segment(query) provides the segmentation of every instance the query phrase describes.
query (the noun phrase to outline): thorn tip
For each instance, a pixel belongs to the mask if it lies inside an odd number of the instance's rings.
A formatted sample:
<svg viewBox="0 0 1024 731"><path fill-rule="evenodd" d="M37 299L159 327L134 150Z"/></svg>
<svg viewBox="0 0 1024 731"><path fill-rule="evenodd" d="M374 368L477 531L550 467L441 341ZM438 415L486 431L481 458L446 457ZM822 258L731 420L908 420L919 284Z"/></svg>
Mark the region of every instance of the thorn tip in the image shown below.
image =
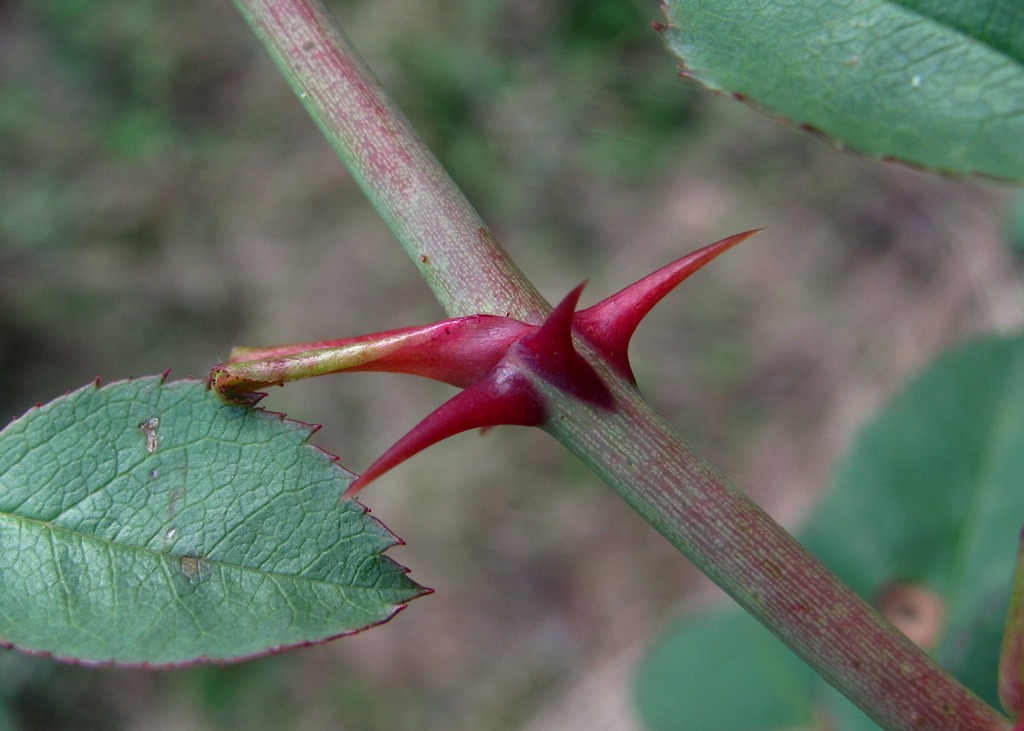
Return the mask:
<svg viewBox="0 0 1024 731"><path fill-rule="evenodd" d="M697 250L669 264L587 309L576 314L576 325L587 340L604 354L620 374L636 383L628 358L629 343L638 325L656 304L684 280L722 253L763 230L756 229L731 236Z"/></svg>
<svg viewBox="0 0 1024 731"><path fill-rule="evenodd" d="M471 429L503 425L536 426L544 419L543 408L537 395L527 380L513 370L499 366L484 379L468 387L432 412L369 466L365 472L349 485L341 499L351 498L376 478L420 452L446 438Z"/></svg>

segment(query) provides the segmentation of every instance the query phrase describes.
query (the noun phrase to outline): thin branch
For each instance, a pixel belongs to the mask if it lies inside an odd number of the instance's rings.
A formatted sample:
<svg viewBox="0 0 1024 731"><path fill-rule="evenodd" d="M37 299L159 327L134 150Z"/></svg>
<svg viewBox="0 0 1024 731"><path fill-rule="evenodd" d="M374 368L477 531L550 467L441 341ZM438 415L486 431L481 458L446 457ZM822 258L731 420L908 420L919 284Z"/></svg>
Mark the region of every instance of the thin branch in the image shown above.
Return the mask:
<svg viewBox="0 0 1024 731"><path fill-rule="evenodd" d="M551 308L500 247L475 210L393 104L322 4L311 0L236 0L236 4L269 52L290 85L411 257L449 315L496 314L532 322L543 318Z"/></svg>
<svg viewBox="0 0 1024 731"><path fill-rule="evenodd" d="M626 379L578 344L615 393L617 409L595 409L543 383L556 413L549 431L585 461L658 531L813 667L886 729L1009 729L1009 722L967 690L877 615L660 420ZM311 114L401 241L450 315L492 313L538 323L551 309L501 250L469 204L398 113L321 4L312 0L235 0Z"/></svg>
<svg viewBox="0 0 1024 731"><path fill-rule="evenodd" d="M828 681L885 729L978 731L1011 728L1007 720L950 675L856 595L773 520L656 416L635 388L618 383L615 411L586 408L554 390L547 393L571 418L553 419L548 430L603 478L632 507L698 567ZM601 376L612 381L607 366Z"/></svg>

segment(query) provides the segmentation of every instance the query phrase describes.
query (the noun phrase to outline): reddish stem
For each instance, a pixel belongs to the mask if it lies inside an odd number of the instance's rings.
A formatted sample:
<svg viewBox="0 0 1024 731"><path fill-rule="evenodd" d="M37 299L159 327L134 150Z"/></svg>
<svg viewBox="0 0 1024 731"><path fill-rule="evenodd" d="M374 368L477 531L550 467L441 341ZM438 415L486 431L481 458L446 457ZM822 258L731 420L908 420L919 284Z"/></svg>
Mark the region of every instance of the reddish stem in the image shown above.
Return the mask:
<svg viewBox="0 0 1024 731"><path fill-rule="evenodd" d="M321 2L314 0L234 0L247 21L261 39L288 82L406 250L450 316L484 313L510 316L525 321L541 321L550 308L498 244L475 210L394 105Z"/></svg>

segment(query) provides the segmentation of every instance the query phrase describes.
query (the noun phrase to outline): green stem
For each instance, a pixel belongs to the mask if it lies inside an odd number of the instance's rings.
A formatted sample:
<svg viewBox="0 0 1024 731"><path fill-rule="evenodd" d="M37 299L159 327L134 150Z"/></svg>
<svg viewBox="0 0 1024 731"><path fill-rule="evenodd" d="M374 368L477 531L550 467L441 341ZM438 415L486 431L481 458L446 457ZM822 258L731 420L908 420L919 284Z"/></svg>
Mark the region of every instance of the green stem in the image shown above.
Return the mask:
<svg viewBox="0 0 1024 731"><path fill-rule="evenodd" d="M600 474L633 508L742 605L883 727L894 729L1007 729L1010 723L955 680L884 621L652 413L635 389L589 353L588 357L615 392L620 407L611 411L590 408L558 391L550 391L553 418L548 430ZM318 1L311 0L235 0L312 115L399 238L450 314L504 313L528 322L539 322L550 308L497 245L474 211L392 104Z"/></svg>
<svg viewBox="0 0 1024 731"><path fill-rule="evenodd" d="M488 314L504 315L535 322L551 308L497 244L494 237L468 201L393 104L321 3L313 0L236 0L236 5L265 46L294 91L414 261L449 315Z"/></svg>

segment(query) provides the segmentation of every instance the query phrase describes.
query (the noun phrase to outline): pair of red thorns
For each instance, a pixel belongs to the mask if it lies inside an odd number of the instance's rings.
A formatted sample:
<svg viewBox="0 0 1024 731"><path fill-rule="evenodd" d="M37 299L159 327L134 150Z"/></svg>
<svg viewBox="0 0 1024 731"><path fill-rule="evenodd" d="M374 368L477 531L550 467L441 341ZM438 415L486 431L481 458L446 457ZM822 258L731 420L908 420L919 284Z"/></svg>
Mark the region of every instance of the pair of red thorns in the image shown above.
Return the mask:
<svg viewBox="0 0 1024 731"><path fill-rule="evenodd" d="M600 360L629 382L636 383L628 358L628 343L641 320L672 289L715 257L760 231L756 230L734 235L689 254L579 313L575 308L584 284L571 291L541 324L533 324L497 315L474 315L444 320L430 325L399 329L351 338L271 348L235 348L228 361L213 368L210 380L216 391L228 401L252 405L264 396L258 389L306 377L344 371L378 371L407 373L435 379L464 389L424 419L382 455L348 487L343 497L350 497L385 472L424 449L448 437L470 429L506 425L540 426L548 416L542 384L549 384L597 408L614 409L614 396L590 363L579 353L572 336L589 344Z"/></svg>

